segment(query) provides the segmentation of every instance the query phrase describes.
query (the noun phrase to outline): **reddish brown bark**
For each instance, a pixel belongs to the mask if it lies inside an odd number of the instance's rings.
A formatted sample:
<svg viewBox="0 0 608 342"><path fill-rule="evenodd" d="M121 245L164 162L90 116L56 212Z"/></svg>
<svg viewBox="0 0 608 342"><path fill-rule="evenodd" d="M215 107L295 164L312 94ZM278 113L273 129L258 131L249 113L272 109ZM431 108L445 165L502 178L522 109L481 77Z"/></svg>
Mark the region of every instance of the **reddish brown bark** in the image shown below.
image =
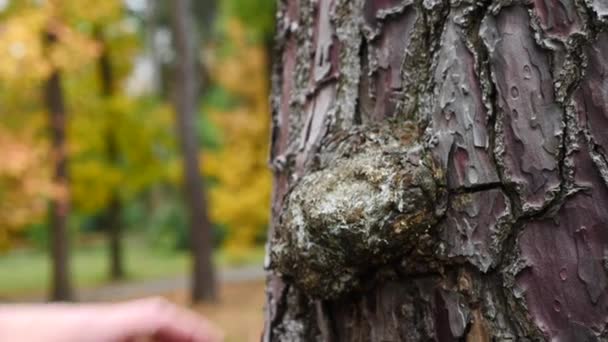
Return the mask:
<svg viewBox="0 0 608 342"><path fill-rule="evenodd" d="M274 70L272 164L275 173L267 298L265 341L528 341L532 340L597 341L607 340L608 294L608 146L605 131L608 127L608 8L600 1L551 0L503 2L498 1L466 2L380 0L322 0L315 2L283 0L279 8L276 64ZM429 166L437 172L428 178L438 186L420 196L420 178L401 180L404 169ZM435 216L428 215L427 197L446 191L447 202L436 196ZM394 171L394 155L402 155L404 168ZM414 130L401 144L390 137ZM384 202L397 195L389 210ZM407 202L419 198L417 206Z"/></svg>

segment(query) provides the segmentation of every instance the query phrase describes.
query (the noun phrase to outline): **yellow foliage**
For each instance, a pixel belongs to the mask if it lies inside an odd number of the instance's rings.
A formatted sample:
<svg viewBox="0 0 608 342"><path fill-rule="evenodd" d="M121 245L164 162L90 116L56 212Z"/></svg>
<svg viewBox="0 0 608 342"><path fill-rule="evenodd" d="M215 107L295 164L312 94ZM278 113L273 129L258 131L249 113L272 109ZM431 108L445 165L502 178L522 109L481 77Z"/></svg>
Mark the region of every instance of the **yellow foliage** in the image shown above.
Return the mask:
<svg viewBox="0 0 608 342"><path fill-rule="evenodd" d="M87 74L83 78L73 83L66 90L71 99L68 138L71 158L70 165L72 199L75 209L90 213L94 213L106 207L115 191L125 200L133 197L151 185L166 180L171 180L173 170L167 166L167 162L163 157L163 153L174 149L174 139L171 106L158 104L144 111L138 108L138 100L118 93L108 99L89 94L95 75ZM108 136L113 135L118 161L111 161L108 153Z"/></svg>
<svg viewBox="0 0 608 342"><path fill-rule="evenodd" d="M48 21L48 11L32 8L22 10L18 15L12 15L0 24L0 80L8 82L20 82L24 80L40 81L48 76L50 69L50 65L44 57L44 47L42 35Z"/></svg>
<svg viewBox="0 0 608 342"><path fill-rule="evenodd" d="M57 15L63 18L66 18L72 22L101 23L105 23L113 21L120 17L122 13L123 1L110 0L100 1L95 1L90 3L80 0L51 0L50 2L56 9Z"/></svg>
<svg viewBox="0 0 608 342"><path fill-rule="evenodd" d="M207 108L212 120L222 131L222 148L217 151L212 151L202 156L202 167L205 174L218 182L210 190L210 211L213 221L225 225L229 230L227 248L234 250L251 246L257 237L265 232L268 221L270 200L271 178L266 163L268 150L269 128L268 89L267 80L267 58L264 47L247 41L241 24L236 21L230 21L227 28L228 41L235 46L230 55L221 57L213 56L208 61L213 81L240 100L237 106L229 110L218 108Z"/></svg>
<svg viewBox="0 0 608 342"><path fill-rule="evenodd" d="M63 70L76 70L90 62L99 54L99 46L92 37L74 29L68 24L76 19L73 15L82 15L83 20L89 17L101 19L115 12L121 1L104 1L102 6L93 11L83 6L81 1L77 0L56 1L23 3L7 16L0 25L0 81L19 83L26 81L40 82L47 78L52 68L59 68ZM49 33L55 33L57 40L55 44L49 45L45 37ZM95 15L80 13L69 9L81 8L81 12L97 13Z"/></svg>

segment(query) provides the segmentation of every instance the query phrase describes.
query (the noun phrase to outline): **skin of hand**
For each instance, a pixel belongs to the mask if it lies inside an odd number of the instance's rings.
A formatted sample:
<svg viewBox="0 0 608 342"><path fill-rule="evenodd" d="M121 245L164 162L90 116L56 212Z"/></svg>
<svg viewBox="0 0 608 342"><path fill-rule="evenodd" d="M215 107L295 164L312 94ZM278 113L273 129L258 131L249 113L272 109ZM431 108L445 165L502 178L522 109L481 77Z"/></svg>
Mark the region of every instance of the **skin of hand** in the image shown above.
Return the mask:
<svg viewBox="0 0 608 342"><path fill-rule="evenodd" d="M120 342L143 341L174 342L218 342L223 340L222 334L208 321L194 312L177 306L162 298L151 298L112 304L32 304L0 305L0 341L41 342Z"/></svg>

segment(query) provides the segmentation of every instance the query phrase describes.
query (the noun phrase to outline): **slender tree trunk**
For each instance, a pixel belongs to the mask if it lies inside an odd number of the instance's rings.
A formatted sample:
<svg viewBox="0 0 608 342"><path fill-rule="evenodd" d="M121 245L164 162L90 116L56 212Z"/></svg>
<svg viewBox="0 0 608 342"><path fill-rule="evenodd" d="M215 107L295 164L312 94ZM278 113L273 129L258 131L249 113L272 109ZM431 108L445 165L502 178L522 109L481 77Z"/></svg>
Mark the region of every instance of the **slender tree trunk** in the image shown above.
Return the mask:
<svg viewBox="0 0 608 342"><path fill-rule="evenodd" d="M115 194L111 199L106 215L108 242L109 254L109 278L113 280L120 280L125 278L124 263L122 240L122 220L121 216L122 212L122 202L119 197Z"/></svg>
<svg viewBox="0 0 608 342"><path fill-rule="evenodd" d="M453 2L433 1L319 0L315 1L283 0L279 7L277 54L273 77L273 128L271 164L274 170L273 224L270 234L265 341L608 341L608 99L608 8L603 1L554 0Z"/></svg>
<svg viewBox="0 0 608 342"><path fill-rule="evenodd" d="M119 280L125 277L123 257L122 240L123 225L122 222L122 212L123 204L117 189L113 189L109 205L106 211L104 222L108 240L109 262L109 278L113 280ZM109 100L114 93L114 75L109 48L101 31L98 27L97 38L103 45L103 51L98 60L98 67L101 84L101 88L102 96ZM111 119L106 128L106 152L107 160L110 165L117 165L119 159L116 134L113 129Z"/></svg>
<svg viewBox="0 0 608 342"><path fill-rule="evenodd" d="M149 57L153 65L153 84L154 82L153 88L155 95L163 97L165 93L164 90L164 79L162 69L163 69L161 60L158 52L155 47L155 35L159 26L159 9L161 2L154 0L147 0L146 11L145 9L144 40L145 52Z"/></svg>
<svg viewBox="0 0 608 342"><path fill-rule="evenodd" d="M211 224L208 218L204 184L200 173L199 162L199 149L196 131L195 116L196 118L199 81L197 63L197 51L191 12L191 2L187 0L177 0L172 2L175 45L177 55L175 85L175 102L177 131L180 138L183 156L184 184L186 195L186 201L191 215L190 230L191 237L190 241L193 257L192 290L192 298L193 302L212 300L216 299L216 286L212 260Z"/></svg>
<svg viewBox="0 0 608 342"><path fill-rule="evenodd" d="M45 95L49 117L52 141L52 153L54 165L53 183L57 191L50 204L51 260L52 264L51 301L62 301L71 300L73 296L70 277L69 260L69 237L67 224L69 212L69 188L67 164L68 160L66 141L66 112L61 81L61 75L59 70L54 70L47 81L45 87ZM51 32L47 37L50 46L55 42L56 38Z"/></svg>

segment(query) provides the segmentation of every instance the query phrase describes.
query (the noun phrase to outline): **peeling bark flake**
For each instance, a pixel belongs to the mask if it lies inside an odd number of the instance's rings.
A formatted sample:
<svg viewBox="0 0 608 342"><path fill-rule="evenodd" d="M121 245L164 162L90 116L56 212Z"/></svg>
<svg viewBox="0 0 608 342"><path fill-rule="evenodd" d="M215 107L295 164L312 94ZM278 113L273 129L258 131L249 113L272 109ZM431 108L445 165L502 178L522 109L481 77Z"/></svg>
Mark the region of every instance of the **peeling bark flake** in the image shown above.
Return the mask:
<svg viewBox="0 0 608 342"><path fill-rule="evenodd" d="M433 93L435 98L432 119L434 139L437 143L434 147L434 156L439 159L443 168L447 170L448 186L452 189L499 182L495 166L488 151L489 145L489 140L487 128L488 120L488 113L482 101L482 92L475 68L475 61L473 55L468 51L455 23L448 17L448 23L442 38L441 50L438 55L438 61L434 76L435 89Z"/></svg>
<svg viewBox="0 0 608 342"><path fill-rule="evenodd" d="M418 18L418 14L416 9L408 7L405 12L396 17L391 19L385 23L380 37L372 43L370 51L372 55L371 62L373 78L373 88L372 93L375 98L375 106L373 114L369 115L372 121L380 121L384 118L396 116L395 110L400 96L399 92L403 90L404 86L402 76L402 66L408 52L415 25Z"/></svg>
<svg viewBox="0 0 608 342"><path fill-rule="evenodd" d="M560 182L558 162L560 156L563 125L563 109L555 102L549 54L538 46L534 40L527 12L523 7L516 6L502 9L496 18L489 16L485 17L480 30L481 34L489 53L493 81L496 85L498 110L496 147L498 160L502 164L505 180L515 185L524 211L533 211L541 209L559 192Z"/></svg>
<svg viewBox="0 0 608 342"><path fill-rule="evenodd" d="M381 20L385 19L388 15L400 13L411 0L365 0L363 11L363 15L369 31L373 31L372 35L375 35L380 28L381 24Z"/></svg>

